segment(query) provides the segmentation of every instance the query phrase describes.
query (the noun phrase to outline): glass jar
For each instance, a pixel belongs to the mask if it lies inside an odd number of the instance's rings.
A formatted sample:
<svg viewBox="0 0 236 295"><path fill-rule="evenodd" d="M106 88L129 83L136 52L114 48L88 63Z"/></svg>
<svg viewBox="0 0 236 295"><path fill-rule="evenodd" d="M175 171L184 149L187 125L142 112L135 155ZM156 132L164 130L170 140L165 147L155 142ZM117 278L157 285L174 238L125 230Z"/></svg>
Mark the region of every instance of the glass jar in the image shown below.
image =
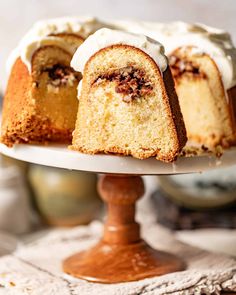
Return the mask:
<svg viewBox="0 0 236 295"><path fill-rule="evenodd" d="M29 177L35 197L35 201L39 212L43 220L49 225L62 226L71 226L89 223L92 219L96 218L102 203L98 195L96 187L97 182L97 178L96 174L74 171L43 166L31 165L29 169Z"/></svg>

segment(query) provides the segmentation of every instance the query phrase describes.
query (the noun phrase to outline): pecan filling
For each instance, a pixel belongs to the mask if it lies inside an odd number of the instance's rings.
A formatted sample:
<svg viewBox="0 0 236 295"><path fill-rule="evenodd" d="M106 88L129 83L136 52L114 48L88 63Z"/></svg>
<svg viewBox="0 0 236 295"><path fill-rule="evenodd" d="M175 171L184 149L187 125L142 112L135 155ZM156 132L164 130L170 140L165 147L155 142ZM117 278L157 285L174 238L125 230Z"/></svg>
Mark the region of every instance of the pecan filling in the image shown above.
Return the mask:
<svg viewBox="0 0 236 295"><path fill-rule="evenodd" d="M181 59L178 57L174 55L171 55L169 58L169 62L171 69L172 74L175 79L177 79L181 77L181 75L186 74L190 74L196 77L206 78L206 74L200 71L199 67L197 65L192 62L188 60Z"/></svg>
<svg viewBox="0 0 236 295"><path fill-rule="evenodd" d="M105 81L115 81L117 84L115 88L115 92L123 94L123 101L128 103L134 100L145 96L151 94L153 87L150 82L145 79L145 73L143 70L137 69L131 66L128 66L123 68L112 71L112 72L101 75L94 81L93 85L98 85Z"/></svg>
<svg viewBox="0 0 236 295"><path fill-rule="evenodd" d="M58 86L66 85L73 86L73 84L81 79L81 75L73 70L71 67L60 64L56 64L52 66L52 67L44 69L43 73L44 72L47 72L50 80L49 83L50 84L55 87L60 87Z"/></svg>

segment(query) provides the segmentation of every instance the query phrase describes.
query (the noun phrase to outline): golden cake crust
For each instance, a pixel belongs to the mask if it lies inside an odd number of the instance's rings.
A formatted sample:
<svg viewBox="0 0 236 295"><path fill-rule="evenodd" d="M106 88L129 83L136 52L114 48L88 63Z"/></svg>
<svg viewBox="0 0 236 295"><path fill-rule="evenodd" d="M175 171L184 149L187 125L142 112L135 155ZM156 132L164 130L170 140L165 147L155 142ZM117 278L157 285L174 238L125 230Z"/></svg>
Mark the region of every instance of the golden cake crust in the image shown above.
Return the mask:
<svg viewBox="0 0 236 295"><path fill-rule="evenodd" d="M233 144L236 145L236 86L235 86L231 88L227 91L227 93L229 101L229 106L231 118L234 132L234 139Z"/></svg>

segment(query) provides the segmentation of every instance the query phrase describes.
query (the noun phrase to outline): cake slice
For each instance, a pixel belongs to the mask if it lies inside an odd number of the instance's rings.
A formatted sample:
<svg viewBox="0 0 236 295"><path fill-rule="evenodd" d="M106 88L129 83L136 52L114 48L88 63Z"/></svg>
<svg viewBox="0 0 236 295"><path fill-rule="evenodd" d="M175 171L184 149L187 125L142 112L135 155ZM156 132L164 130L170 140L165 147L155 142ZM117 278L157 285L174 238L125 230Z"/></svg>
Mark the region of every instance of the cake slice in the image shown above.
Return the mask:
<svg viewBox="0 0 236 295"><path fill-rule="evenodd" d="M8 64L10 72L8 83L4 99L2 116L1 141L6 145L11 146L16 143L45 143L50 142L71 143L72 133L75 123L78 106L77 93L77 88L81 75L73 70L70 66L70 62L74 52L82 43L86 37L98 27L97 21L89 19L81 21L80 19L70 18L62 19L42 21L36 24L25 36L10 57Z"/></svg>
<svg viewBox="0 0 236 295"><path fill-rule="evenodd" d="M223 147L228 147L235 142L235 130L234 128L226 92L223 85L221 75L215 62L208 54L204 53L199 54L196 47L185 46L174 50L170 55L170 64L172 73L175 81L176 89L179 98L181 109L183 113L185 123L189 140L203 144L207 147L213 148L220 144Z"/></svg>
<svg viewBox="0 0 236 295"><path fill-rule="evenodd" d="M186 141L185 129L171 73L168 66L163 47L157 42L146 37L108 29L101 29L92 35L77 49L71 64L74 69L83 73L79 94L79 108L75 130L73 134L73 140L72 149L86 153L110 153L128 155L141 159L145 159L154 156L159 160L169 162L175 160Z"/></svg>
<svg viewBox="0 0 236 295"><path fill-rule="evenodd" d="M80 78L79 74L74 72L70 66L71 54L56 46L41 47L33 56L31 75L26 66L20 58L17 59L12 69L4 99L2 121L2 142L11 147L14 143L43 143L52 141L55 142L70 142L72 132L74 127L78 102L76 98L77 86Z"/></svg>

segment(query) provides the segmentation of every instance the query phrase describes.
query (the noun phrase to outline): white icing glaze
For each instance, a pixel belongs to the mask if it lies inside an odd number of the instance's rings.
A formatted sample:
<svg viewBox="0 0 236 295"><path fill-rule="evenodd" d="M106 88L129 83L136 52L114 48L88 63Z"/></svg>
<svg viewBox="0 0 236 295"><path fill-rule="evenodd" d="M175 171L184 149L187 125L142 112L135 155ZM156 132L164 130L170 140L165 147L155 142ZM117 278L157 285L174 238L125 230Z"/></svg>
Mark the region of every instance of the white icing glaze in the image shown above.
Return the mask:
<svg viewBox="0 0 236 295"><path fill-rule="evenodd" d="M71 66L77 71L83 72L86 63L89 59L94 54L101 49L112 45L119 44L130 45L140 49L149 55L155 61L159 68L161 72L165 71L167 67L167 59L164 53L164 47L158 42L154 40L143 35L139 35L121 31L104 28L97 31L92 35L87 38L84 42L77 50L73 57L71 62Z"/></svg>
<svg viewBox="0 0 236 295"><path fill-rule="evenodd" d="M184 46L193 46L197 47L191 52L194 54L199 54L206 53L214 60L221 74L223 83L226 90L236 85L236 49L233 44L230 36L227 32L201 24L188 24L183 22L161 23L126 21L117 21L113 23L119 28L131 32L144 34L152 38L157 40L163 44L167 55L177 48Z"/></svg>
<svg viewBox="0 0 236 295"><path fill-rule="evenodd" d="M26 64L29 71L31 71L31 60L34 53L37 49L45 45L55 45L60 47L73 54L76 48L61 38L54 36L49 36L51 35L61 33L72 33L84 38L98 29L105 25L95 18L91 17L65 17L63 18L59 18L40 21L36 23L23 38L19 44L12 52L8 59L7 64L7 70L9 73L17 58L21 57L22 61Z"/></svg>
<svg viewBox="0 0 236 295"><path fill-rule="evenodd" d="M31 69L31 63L32 57L35 51L41 47L46 46L51 46L49 45L57 46L65 50L71 54L73 55L73 54L77 48L77 47L74 46L66 42L61 38L56 37L52 36L47 37L41 38L32 42L22 51L21 56L22 61L25 63L29 70Z"/></svg>
<svg viewBox="0 0 236 295"><path fill-rule="evenodd" d="M56 34L64 32L77 34L83 38L87 38L90 34L94 32L100 28L104 26L104 25L101 21L94 17L88 16L83 16L79 17L65 17L43 20L39 21L36 23L34 25L27 35L31 37L31 38L35 36L42 37L47 36L51 34Z"/></svg>
<svg viewBox="0 0 236 295"><path fill-rule="evenodd" d="M236 85L236 51L229 34L224 31L206 26L201 24L188 24L183 22L163 23L128 21L101 21L93 17L65 17L61 18L51 19L37 22L21 41L17 47L10 56L7 62L7 69L9 73L16 59L20 56L31 72L31 59L34 53L38 48L47 44L55 44L70 52L74 52L75 48L58 37L49 35L61 33L73 33L85 38L99 29L105 27L126 31L126 35L124 32L110 36L103 36L108 33L103 33L102 41L98 38L89 39L81 48L87 47L87 55L84 51L83 56L74 55L73 64L79 63L81 68L83 68L82 63L86 63L85 59L101 48L116 43L126 42L126 44L135 46L140 48L151 56L156 56L156 52L152 53L153 41L152 42L144 36L138 38L137 36L129 34L127 32L146 35L164 44L167 55L177 48L185 46L194 46L191 54L198 54L207 53L215 62L221 74L224 85L226 90ZM158 64L160 68L165 64L162 57ZM89 48L89 42L91 46L96 48ZM100 37L96 33L95 37ZM152 46L146 45L151 43ZM159 47L162 52L162 47Z"/></svg>

